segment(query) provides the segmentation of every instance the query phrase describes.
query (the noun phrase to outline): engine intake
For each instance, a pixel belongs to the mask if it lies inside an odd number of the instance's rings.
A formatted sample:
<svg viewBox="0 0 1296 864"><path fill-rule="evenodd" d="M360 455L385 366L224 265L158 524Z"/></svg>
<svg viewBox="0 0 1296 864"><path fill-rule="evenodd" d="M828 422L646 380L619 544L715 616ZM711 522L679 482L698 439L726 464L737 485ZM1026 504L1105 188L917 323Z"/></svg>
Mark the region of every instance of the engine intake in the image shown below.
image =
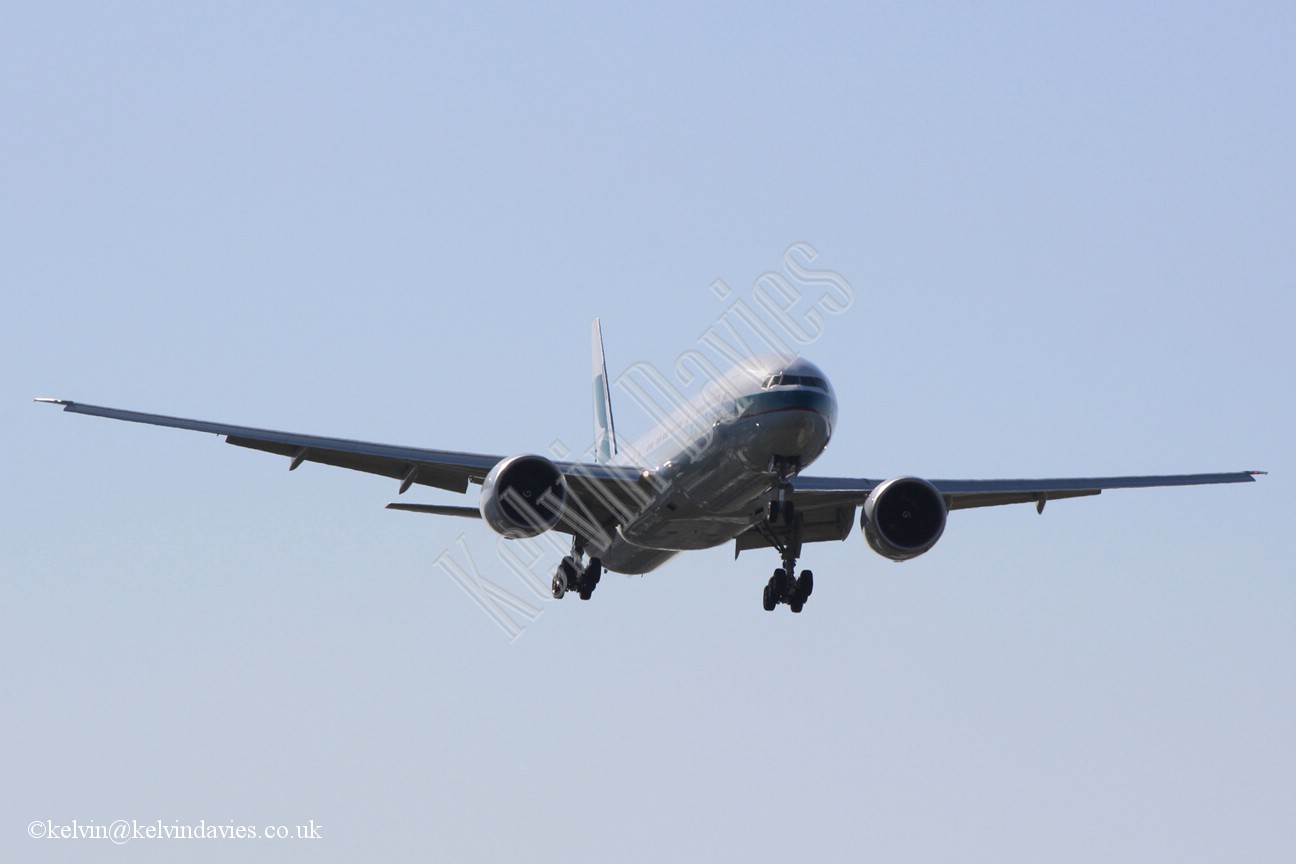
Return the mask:
<svg viewBox="0 0 1296 864"><path fill-rule="evenodd" d="M945 499L931 483L916 477L899 477L885 481L874 488L865 502L861 515L861 527L870 546L877 553L893 561L905 561L924 553L933 547L943 533L947 514Z"/></svg>
<svg viewBox="0 0 1296 864"><path fill-rule="evenodd" d="M562 517L567 497L567 486L564 476L553 462L539 455L520 455L504 459L489 472L482 485L479 508L484 520L494 531L510 539L534 537L554 527Z"/></svg>

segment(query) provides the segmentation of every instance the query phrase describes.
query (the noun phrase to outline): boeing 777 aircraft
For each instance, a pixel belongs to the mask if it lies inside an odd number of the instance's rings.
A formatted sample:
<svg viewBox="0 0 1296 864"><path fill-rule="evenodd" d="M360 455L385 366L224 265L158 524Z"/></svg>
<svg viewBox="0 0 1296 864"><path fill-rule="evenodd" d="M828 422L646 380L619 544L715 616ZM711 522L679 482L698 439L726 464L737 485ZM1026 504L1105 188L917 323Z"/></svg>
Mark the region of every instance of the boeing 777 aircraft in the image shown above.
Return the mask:
<svg viewBox="0 0 1296 864"><path fill-rule="evenodd" d="M825 374L808 360L760 356L733 368L628 449L618 449L599 321L594 320L593 335L595 459L589 462L558 462L539 455L503 456L392 446L198 421L42 398L70 412L223 435L227 443L290 457L290 471L310 461L397 478L401 495L415 484L464 493L472 483L480 486L478 507L389 503L389 509L478 518L506 538L533 537L549 529L571 535L571 554L563 559L551 584L555 599L572 590L589 600L604 570L630 574L650 573L681 551L710 548L734 540L736 552L770 546L782 560L763 590L763 607L769 612L782 603L799 613L814 589L811 570L795 571L805 543L847 538L859 507L861 531L872 550L893 561L905 561L929 551L942 536L950 510L1016 503L1034 503L1041 513L1048 500L1095 495L1106 489L1252 482L1257 471L1208 474L1015 480L928 480L913 476L876 479L801 476L827 447L836 425L836 398Z"/></svg>

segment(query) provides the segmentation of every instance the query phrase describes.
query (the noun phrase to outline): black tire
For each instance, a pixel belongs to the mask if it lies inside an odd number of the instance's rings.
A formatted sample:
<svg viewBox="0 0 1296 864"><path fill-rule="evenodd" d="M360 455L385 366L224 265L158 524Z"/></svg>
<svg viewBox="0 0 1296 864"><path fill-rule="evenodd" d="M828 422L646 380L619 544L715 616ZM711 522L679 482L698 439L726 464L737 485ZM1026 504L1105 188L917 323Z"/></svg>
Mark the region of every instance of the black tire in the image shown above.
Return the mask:
<svg viewBox="0 0 1296 864"><path fill-rule="evenodd" d="M781 602L787 595L789 586L786 572L781 568L775 570L771 582L773 588L772 592L776 603Z"/></svg>
<svg viewBox="0 0 1296 864"><path fill-rule="evenodd" d="M564 570L561 566L553 579L551 585L551 592L554 599L559 600L565 595L567 588L567 582Z"/></svg>
<svg viewBox="0 0 1296 864"><path fill-rule="evenodd" d="M772 595L772 583L767 583L764 589L763 596L763 609L767 612L771 612L775 609L776 603Z"/></svg>
<svg viewBox="0 0 1296 864"><path fill-rule="evenodd" d="M813 573L809 569L802 572L797 584L797 588L803 601L807 599L813 593Z"/></svg>
<svg viewBox="0 0 1296 864"><path fill-rule="evenodd" d="M799 600L795 600L790 604L790 608L793 613L800 613L803 608L803 601Z"/></svg>
<svg viewBox="0 0 1296 864"><path fill-rule="evenodd" d="M580 591L579 595L581 600L588 601L591 597L592 593L590 589L585 589Z"/></svg>

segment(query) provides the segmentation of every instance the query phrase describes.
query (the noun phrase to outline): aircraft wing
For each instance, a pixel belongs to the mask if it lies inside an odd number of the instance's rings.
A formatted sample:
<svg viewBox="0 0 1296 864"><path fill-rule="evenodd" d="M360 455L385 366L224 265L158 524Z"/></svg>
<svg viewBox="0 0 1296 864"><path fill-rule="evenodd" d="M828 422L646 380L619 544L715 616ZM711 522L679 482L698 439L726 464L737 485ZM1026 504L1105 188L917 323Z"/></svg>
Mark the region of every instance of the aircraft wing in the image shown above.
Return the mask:
<svg viewBox="0 0 1296 864"><path fill-rule="evenodd" d="M970 480L928 480L942 495L950 510L1033 502L1040 513L1048 500L1098 495L1105 490L1253 482L1260 470L1222 473L1076 478ZM810 477L797 477L790 497L800 515L803 542L846 539L854 525L856 508L862 505L882 479ZM771 546L770 533L780 542L786 542L786 529L782 526L754 527L738 537L735 551Z"/></svg>
<svg viewBox="0 0 1296 864"><path fill-rule="evenodd" d="M217 434L231 444L291 458L290 471L308 461L399 479L402 494L412 485L430 486L464 494L470 483L480 483L503 456L417 448L292 433L166 416L84 404L65 400L42 398L35 401L61 405L64 411L124 421ZM573 488L600 521L606 514L598 503L621 497L627 487L640 482L640 468L585 463L555 462ZM468 516L476 508L452 508L435 505L404 505L393 508Z"/></svg>
<svg viewBox="0 0 1296 864"><path fill-rule="evenodd" d="M1222 473L1074 478L982 480L928 480L943 495L950 510L1018 503L1035 503L1039 505L1048 500L1095 495L1108 489L1143 488L1253 482L1256 475L1264 472L1243 471ZM814 507L836 502L862 504L873 489L883 481L879 479L827 478L801 477L793 481L798 508Z"/></svg>

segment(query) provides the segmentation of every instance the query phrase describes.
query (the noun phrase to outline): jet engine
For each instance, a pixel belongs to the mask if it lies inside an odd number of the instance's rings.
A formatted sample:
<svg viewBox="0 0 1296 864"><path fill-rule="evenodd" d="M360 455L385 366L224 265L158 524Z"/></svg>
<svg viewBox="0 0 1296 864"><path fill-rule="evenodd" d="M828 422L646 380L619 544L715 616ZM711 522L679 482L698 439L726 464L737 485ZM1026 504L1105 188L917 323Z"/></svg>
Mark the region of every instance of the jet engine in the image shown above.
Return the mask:
<svg viewBox="0 0 1296 864"><path fill-rule="evenodd" d="M861 515L861 527L870 546L877 553L893 561L904 561L915 557L931 549L942 535L946 523L947 508L944 498L931 483L916 477L899 477L884 481L874 488L864 503Z"/></svg>
<svg viewBox="0 0 1296 864"><path fill-rule="evenodd" d="M539 455L518 455L501 460L489 473L482 484L479 508L484 521L496 532L510 539L534 537L554 527L562 517L567 497L567 486L564 476L553 462Z"/></svg>

